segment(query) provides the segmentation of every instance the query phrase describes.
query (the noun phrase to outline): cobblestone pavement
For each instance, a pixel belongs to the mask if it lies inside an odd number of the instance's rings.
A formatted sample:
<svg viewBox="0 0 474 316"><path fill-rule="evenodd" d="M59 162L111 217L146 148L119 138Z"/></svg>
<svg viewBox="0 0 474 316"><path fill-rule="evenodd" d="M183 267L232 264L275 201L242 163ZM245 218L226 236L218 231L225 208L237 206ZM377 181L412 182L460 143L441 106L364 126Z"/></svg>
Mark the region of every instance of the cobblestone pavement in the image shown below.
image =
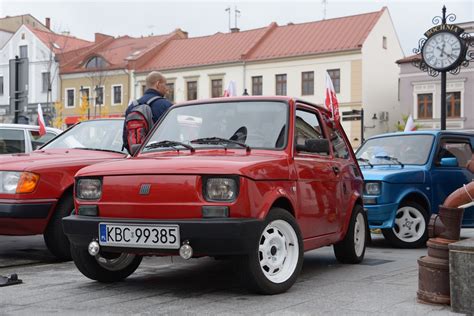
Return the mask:
<svg viewBox="0 0 474 316"><path fill-rule="evenodd" d="M41 236L25 237L0 236L0 276L17 273L23 284L0 288L0 315L38 315L56 313L84 315L97 314L176 314L180 315L195 314L204 315L231 314L320 315L356 315L379 314L412 315L452 315L448 306L428 305L417 303L418 272L417 259L426 253L426 249L403 250L390 248L381 237L373 234L373 243L367 250L364 262L359 265L343 265L336 262L331 246L305 253L303 271L294 286L286 293L273 296L261 296L248 292L236 275L231 262L206 258L185 261L179 258L145 258L138 270L125 281L113 284L100 284L83 277L72 262L56 262L46 249ZM463 230L462 237L474 237L474 229Z"/></svg>

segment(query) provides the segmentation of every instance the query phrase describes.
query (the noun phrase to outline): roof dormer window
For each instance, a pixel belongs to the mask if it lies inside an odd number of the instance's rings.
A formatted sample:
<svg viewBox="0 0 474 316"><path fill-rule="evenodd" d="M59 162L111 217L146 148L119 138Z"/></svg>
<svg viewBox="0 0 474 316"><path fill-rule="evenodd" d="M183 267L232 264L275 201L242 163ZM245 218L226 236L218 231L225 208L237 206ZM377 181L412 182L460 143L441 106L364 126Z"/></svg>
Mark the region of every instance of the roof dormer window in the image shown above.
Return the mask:
<svg viewBox="0 0 474 316"><path fill-rule="evenodd" d="M85 68L94 69L107 67L107 63L104 58L103 58L99 56L95 56L91 58L90 58L85 65Z"/></svg>

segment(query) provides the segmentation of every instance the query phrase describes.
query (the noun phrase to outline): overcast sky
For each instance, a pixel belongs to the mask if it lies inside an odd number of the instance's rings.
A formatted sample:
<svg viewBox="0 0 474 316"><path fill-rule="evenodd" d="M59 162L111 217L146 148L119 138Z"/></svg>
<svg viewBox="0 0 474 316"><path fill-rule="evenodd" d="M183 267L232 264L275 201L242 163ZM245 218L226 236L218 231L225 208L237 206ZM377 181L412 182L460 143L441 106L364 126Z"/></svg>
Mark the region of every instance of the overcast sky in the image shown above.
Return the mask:
<svg viewBox="0 0 474 316"><path fill-rule="evenodd" d="M44 23L45 17L51 17L52 29L56 31L70 31L72 35L93 41L95 31L115 36L124 35L136 36L168 33L177 28L187 31L190 37L207 35L228 31L229 16L225 8L232 7L231 25L235 25L234 12L235 6L241 12L236 23L240 29L244 30L266 26L274 21L283 26L289 22L298 23L323 20L323 0L287 1L225 1L200 1L196 0L180 1L167 1L159 0L147 1L99 0L95 1L81 0L42 1L0 0L0 17L30 13ZM446 5L448 13L454 13L457 17L456 23L474 21L474 0L393 0L389 1L327 0L326 11L326 18L331 18L377 11L384 6L388 7L405 55L410 55L425 31L432 26L432 17L441 14L442 5Z"/></svg>

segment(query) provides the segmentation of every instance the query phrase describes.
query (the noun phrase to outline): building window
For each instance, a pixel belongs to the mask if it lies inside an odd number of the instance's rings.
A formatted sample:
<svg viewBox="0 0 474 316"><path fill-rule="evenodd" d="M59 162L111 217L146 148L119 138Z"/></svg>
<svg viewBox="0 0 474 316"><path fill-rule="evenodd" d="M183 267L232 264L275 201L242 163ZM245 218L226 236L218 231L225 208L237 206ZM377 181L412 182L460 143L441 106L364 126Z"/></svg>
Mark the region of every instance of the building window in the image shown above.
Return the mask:
<svg viewBox="0 0 474 316"><path fill-rule="evenodd" d="M168 83L166 84L167 88L167 98L170 102L174 103L175 101L175 96L174 89L175 91L174 84L175 83Z"/></svg>
<svg viewBox="0 0 474 316"><path fill-rule="evenodd" d="M46 72L42 73L42 92L46 92L50 91L50 72Z"/></svg>
<svg viewBox="0 0 474 316"><path fill-rule="evenodd" d="M113 85L112 88L112 103L113 105L117 105L122 104L122 85Z"/></svg>
<svg viewBox="0 0 474 316"><path fill-rule="evenodd" d="M287 75L285 74L279 74L277 75L276 76L276 95L286 95L287 93Z"/></svg>
<svg viewBox="0 0 474 316"><path fill-rule="evenodd" d="M100 87L96 87L96 105L103 105L104 101L104 87L102 86Z"/></svg>
<svg viewBox="0 0 474 316"><path fill-rule="evenodd" d="M83 105L85 101L90 102L90 98L89 100L90 94L90 89L89 87L85 88L81 86L81 91L80 89L81 94L81 98L80 102L82 106Z"/></svg>
<svg viewBox="0 0 474 316"><path fill-rule="evenodd" d="M308 72L302 72L302 95L314 95L314 72L312 71Z"/></svg>
<svg viewBox="0 0 474 316"><path fill-rule="evenodd" d="M212 91L211 92L212 98L218 97L222 97L223 96L222 85L222 79L213 79L215 80L211 80Z"/></svg>
<svg viewBox="0 0 474 316"><path fill-rule="evenodd" d="M0 95L3 95L4 93L4 83L3 76L1 76L0 79Z"/></svg>
<svg viewBox="0 0 474 316"><path fill-rule="evenodd" d="M446 98L446 108L447 106L446 114L449 119L449 117L453 118L457 118L461 117L461 93L459 92L448 92Z"/></svg>
<svg viewBox="0 0 474 316"><path fill-rule="evenodd" d="M28 49L27 45L21 45L23 46L19 46L20 59L21 58L27 58L28 56Z"/></svg>
<svg viewBox="0 0 474 316"><path fill-rule="evenodd" d="M331 79L336 93L340 93L340 69L331 69L327 71Z"/></svg>
<svg viewBox="0 0 474 316"><path fill-rule="evenodd" d="M75 105L75 89L66 89L66 107L74 107Z"/></svg>
<svg viewBox="0 0 474 316"><path fill-rule="evenodd" d="M197 81L188 81L187 84L187 100L196 100L197 98Z"/></svg>
<svg viewBox="0 0 474 316"><path fill-rule="evenodd" d="M263 77L261 76L256 76L252 77L252 95L262 95Z"/></svg>
<svg viewBox="0 0 474 316"><path fill-rule="evenodd" d="M146 85L142 85L142 97L144 95L147 88L146 89Z"/></svg>
<svg viewBox="0 0 474 316"><path fill-rule="evenodd" d="M383 49L387 49L387 37L385 36L383 36L383 44L382 42Z"/></svg>
<svg viewBox="0 0 474 316"><path fill-rule="evenodd" d="M95 69L98 68L103 68L107 67L107 63L104 58L97 56L90 58L87 62L85 66L85 68Z"/></svg>
<svg viewBox="0 0 474 316"><path fill-rule="evenodd" d="M417 95L418 111L418 118L421 119L432 119L433 115L433 95L430 93L426 94L419 94Z"/></svg>

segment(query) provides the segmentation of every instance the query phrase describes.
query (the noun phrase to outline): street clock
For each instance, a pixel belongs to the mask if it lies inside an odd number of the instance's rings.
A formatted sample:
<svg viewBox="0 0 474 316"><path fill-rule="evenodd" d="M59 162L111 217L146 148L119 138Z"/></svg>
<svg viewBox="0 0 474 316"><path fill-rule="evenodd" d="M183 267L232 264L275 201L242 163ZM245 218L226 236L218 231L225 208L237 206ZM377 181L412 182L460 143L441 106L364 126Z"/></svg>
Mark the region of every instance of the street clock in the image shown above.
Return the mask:
<svg viewBox="0 0 474 316"><path fill-rule="evenodd" d="M435 33L425 41L422 51L422 55L425 63L430 67L438 71L443 71L456 68L463 60L462 52L464 51L463 44L457 34L447 31L440 31L442 32Z"/></svg>

